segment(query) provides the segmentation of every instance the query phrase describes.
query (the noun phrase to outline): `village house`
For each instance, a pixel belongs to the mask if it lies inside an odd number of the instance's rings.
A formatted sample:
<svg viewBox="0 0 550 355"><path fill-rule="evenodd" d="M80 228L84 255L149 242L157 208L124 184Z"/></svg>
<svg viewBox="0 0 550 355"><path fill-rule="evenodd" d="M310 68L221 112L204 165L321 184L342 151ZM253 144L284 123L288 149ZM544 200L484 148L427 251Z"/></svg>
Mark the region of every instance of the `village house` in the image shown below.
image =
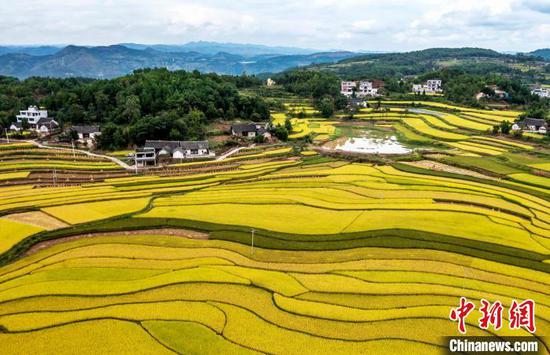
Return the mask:
<svg viewBox="0 0 550 355"><path fill-rule="evenodd" d="M525 118L524 120L513 124L512 131L522 130L525 132L529 132L543 134L547 134L548 130L548 123L543 119L529 118Z"/></svg>
<svg viewBox="0 0 550 355"><path fill-rule="evenodd" d="M430 79L432 80L427 80L425 84L413 84L412 91L416 94L433 94L442 93L442 80L436 79Z"/></svg>
<svg viewBox="0 0 550 355"><path fill-rule="evenodd" d="M101 134L99 126L89 126L85 125L87 126L74 126L70 129L73 130L77 133L78 137L77 141L80 143L89 145L93 145L95 143L96 137L97 137Z"/></svg>
<svg viewBox="0 0 550 355"><path fill-rule="evenodd" d="M363 98L355 97L350 97L348 100L348 104L347 106L348 110L355 110L362 108L367 108L368 106L368 102Z"/></svg>
<svg viewBox="0 0 550 355"><path fill-rule="evenodd" d="M210 151L208 141L178 141L156 140L146 140L144 146L135 150L134 155L135 162L139 165L145 165L154 164L164 161L205 158L211 158L216 155Z"/></svg>
<svg viewBox="0 0 550 355"><path fill-rule="evenodd" d="M534 95L538 96L542 98L550 98L550 88L536 88L531 91L531 94Z"/></svg>
<svg viewBox="0 0 550 355"><path fill-rule="evenodd" d="M270 78L268 78L266 82L266 86L268 87L272 87L277 84L276 83L276 82Z"/></svg>
<svg viewBox="0 0 550 355"><path fill-rule="evenodd" d="M268 123L246 123L244 124L235 124L231 126L231 134L234 136L250 138L254 138L257 136L262 136L267 139L271 139L271 135L268 130Z"/></svg>
<svg viewBox="0 0 550 355"><path fill-rule="evenodd" d="M356 88L356 82L354 81L341 81L341 94L346 96L351 97Z"/></svg>
<svg viewBox="0 0 550 355"><path fill-rule="evenodd" d="M374 97L379 96L378 89L371 81L357 81L359 82L351 81L341 81L341 94L345 96L350 97L355 93L355 97L365 97L369 96Z"/></svg>
<svg viewBox="0 0 550 355"><path fill-rule="evenodd" d="M147 148L148 147L144 147L140 148L137 148L134 153L134 157L135 163L138 166L155 165L157 161L156 157L157 158L155 149L151 147Z"/></svg>
<svg viewBox="0 0 550 355"><path fill-rule="evenodd" d="M504 99L508 98L509 95L507 91L502 90L495 85L488 85L490 86L485 86L490 89L494 92L494 97L500 99ZM476 96L476 100L478 100L478 101L483 98L490 96L483 92L479 92Z"/></svg>
<svg viewBox="0 0 550 355"><path fill-rule="evenodd" d="M21 110L19 114L16 117L16 121L10 126L10 130L18 132L23 130L23 123L26 122L28 123L30 129L35 131L40 134L48 134L59 127L59 123L49 116L48 118L48 111L46 110L40 109L36 106L29 106L27 110Z"/></svg>

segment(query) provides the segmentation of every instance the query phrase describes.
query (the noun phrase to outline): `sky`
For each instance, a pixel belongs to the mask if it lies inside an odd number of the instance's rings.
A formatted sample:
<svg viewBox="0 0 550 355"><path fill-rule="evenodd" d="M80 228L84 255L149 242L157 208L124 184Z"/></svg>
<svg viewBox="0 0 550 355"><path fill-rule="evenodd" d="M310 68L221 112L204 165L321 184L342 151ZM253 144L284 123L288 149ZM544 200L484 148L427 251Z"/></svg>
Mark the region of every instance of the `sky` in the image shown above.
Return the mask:
<svg viewBox="0 0 550 355"><path fill-rule="evenodd" d="M275 0L151 0L147 1L125 0L0 0L0 45L43 44L105 45L128 42L151 44L181 44L191 41L210 41L289 46L323 50L336 49L374 51L405 51L436 47L481 47L504 51L527 51L550 46L550 0L309 0L305 1Z"/></svg>

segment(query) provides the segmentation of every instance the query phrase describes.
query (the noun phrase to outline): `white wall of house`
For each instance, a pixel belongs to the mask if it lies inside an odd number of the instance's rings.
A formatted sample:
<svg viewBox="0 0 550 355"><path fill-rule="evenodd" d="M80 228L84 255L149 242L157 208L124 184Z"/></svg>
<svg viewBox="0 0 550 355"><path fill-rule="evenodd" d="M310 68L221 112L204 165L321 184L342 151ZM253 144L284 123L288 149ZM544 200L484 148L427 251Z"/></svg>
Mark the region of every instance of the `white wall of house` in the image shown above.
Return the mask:
<svg viewBox="0 0 550 355"><path fill-rule="evenodd" d="M352 81L341 81L341 94L342 94L346 96L352 96L354 90L357 86L356 82Z"/></svg>
<svg viewBox="0 0 550 355"><path fill-rule="evenodd" d="M540 89L535 89L531 91L531 92L532 95L536 95L540 97L546 98L550 98L550 89L546 88L538 88Z"/></svg>
<svg viewBox="0 0 550 355"><path fill-rule="evenodd" d="M174 152L172 156L174 160L175 159L184 159L185 157L185 155L183 151L178 150Z"/></svg>
<svg viewBox="0 0 550 355"><path fill-rule="evenodd" d="M30 124L36 124L39 119L42 118L47 118L48 116L48 111L46 110L41 110L36 106L29 106L27 110L21 110L19 114L20 115L16 115L17 122L21 123L25 118Z"/></svg>
<svg viewBox="0 0 550 355"><path fill-rule="evenodd" d="M40 126L37 130L39 132L43 134L45 134L49 133L49 127L45 125Z"/></svg>

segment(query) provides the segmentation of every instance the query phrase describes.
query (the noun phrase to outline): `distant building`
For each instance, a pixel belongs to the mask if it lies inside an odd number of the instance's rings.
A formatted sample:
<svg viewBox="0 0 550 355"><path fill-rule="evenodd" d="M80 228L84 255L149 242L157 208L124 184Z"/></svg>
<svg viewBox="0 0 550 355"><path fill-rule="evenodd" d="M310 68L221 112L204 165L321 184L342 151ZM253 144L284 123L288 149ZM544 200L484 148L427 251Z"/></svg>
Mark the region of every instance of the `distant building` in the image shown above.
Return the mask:
<svg viewBox="0 0 550 355"><path fill-rule="evenodd" d="M356 87L357 86L355 81L341 81L341 94L349 97L352 96L354 91L355 91Z"/></svg>
<svg viewBox="0 0 550 355"><path fill-rule="evenodd" d="M530 132L534 133L545 134L548 132L548 123L543 119L529 118L525 118L524 120L514 124L512 127L512 131L522 130L526 132Z"/></svg>
<svg viewBox="0 0 550 355"><path fill-rule="evenodd" d="M266 82L267 87L271 87L277 84L276 83L276 82L270 78L268 78Z"/></svg>
<svg viewBox="0 0 550 355"><path fill-rule="evenodd" d="M157 159L156 158L156 152L154 148L148 148L145 147L141 148L137 148L134 153L134 158L136 165L141 166L149 165L153 165L156 164Z"/></svg>
<svg viewBox="0 0 550 355"><path fill-rule="evenodd" d="M231 135L236 136L250 138L254 138L260 135L267 139L271 138L271 135L268 130L268 123L248 123L246 124L235 124L231 126Z"/></svg>
<svg viewBox="0 0 550 355"><path fill-rule="evenodd" d="M505 99L509 97L509 93L503 90L502 90L495 85L490 85L486 87L490 89L494 92L494 97L500 99ZM490 96L483 92L479 92L476 96L476 100L480 100L481 99Z"/></svg>
<svg viewBox="0 0 550 355"><path fill-rule="evenodd" d="M550 98L550 88L536 88L531 91L531 94L534 95L538 96L542 98Z"/></svg>
<svg viewBox="0 0 550 355"><path fill-rule="evenodd" d="M209 151L209 141L176 141L154 140L147 140L144 145L144 148L154 149L158 157L168 157L174 159L186 159L193 158L212 157L215 155Z"/></svg>
<svg viewBox="0 0 550 355"><path fill-rule="evenodd" d="M21 110L19 114L20 115L16 115L16 122L10 126L10 130L19 131L23 130L23 122L27 121L30 129L35 131L40 134L48 134L59 127L59 123L49 116L48 118L48 111L46 110L40 109L36 106L29 106L27 110Z"/></svg>
<svg viewBox="0 0 550 355"><path fill-rule="evenodd" d="M27 110L21 110L19 114L20 115L16 115L17 123L21 123L26 119L29 124L32 125L36 125L41 118L48 118L48 111L46 110L40 109L36 106L29 106Z"/></svg>
<svg viewBox="0 0 550 355"><path fill-rule="evenodd" d="M433 94L442 93L442 80L436 79L430 79L432 80L427 80L425 84L413 84L412 91L417 94Z"/></svg>
<svg viewBox="0 0 550 355"><path fill-rule="evenodd" d="M348 100L348 106L347 104L348 109L355 109L362 108L366 108L368 107L368 103L364 98L354 97L356 98L350 97Z"/></svg>
<svg viewBox="0 0 550 355"><path fill-rule="evenodd" d="M155 140L147 140L142 148L135 149L134 158L138 165L144 165L155 164L161 160L168 161L175 159L176 160L206 158L215 157L214 153L210 151L208 141L177 141Z"/></svg>
<svg viewBox="0 0 550 355"><path fill-rule="evenodd" d="M341 81L341 94L349 97L353 96L354 91L357 98L358 97L365 97L370 96L374 97L379 95L378 92L378 88L373 85L373 82L367 81L357 81L359 82L351 81Z"/></svg>
<svg viewBox="0 0 550 355"><path fill-rule="evenodd" d="M74 126L70 129L76 131L78 136L78 140L77 141L84 144L91 145L95 143L96 137L97 137L101 134L99 126Z"/></svg>

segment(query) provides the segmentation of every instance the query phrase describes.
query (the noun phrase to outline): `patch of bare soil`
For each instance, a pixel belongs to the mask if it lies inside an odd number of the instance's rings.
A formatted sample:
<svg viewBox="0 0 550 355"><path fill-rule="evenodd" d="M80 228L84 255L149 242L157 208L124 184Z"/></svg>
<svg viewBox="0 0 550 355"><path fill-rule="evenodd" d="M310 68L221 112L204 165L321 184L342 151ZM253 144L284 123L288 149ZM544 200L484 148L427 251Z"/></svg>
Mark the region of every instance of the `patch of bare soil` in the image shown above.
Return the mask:
<svg viewBox="0 0 550 355"><path fill-rule="evenodd" d="M36 226L42 228L46 230L52 230L66 227L69 225L64 222L58 219L43 212L39 211L35 211L31 212L28 212L12 214L4 216L1 218L12 221L31 225Z"/></svg>
<svg viewBox="0 0 550 355"><path fill-rule="evenodd" d="M36 244L23 254L27 256L35 253L41 250L51 247L51 246L83 238L88 238L108 236L129 236L142 235L140 236L149 235L164 235L177 236L192 239L207 240L209 234L190 230L182 229L165 228L163 229L152 229L142 230L124 231L114 232L92 233L73 236L65 237L44 241Z"/></svg>
<svg viewBox="0 0 550 355"><path fill-rule="evenodd" d="M407 162L403 162L409 165L436 171L440 171L458 174L486 179L494 180L498 180L497 178L482 174L474 171L456 167L438 162L433 161L429 160L420 160L422 161Z"/></svg>

